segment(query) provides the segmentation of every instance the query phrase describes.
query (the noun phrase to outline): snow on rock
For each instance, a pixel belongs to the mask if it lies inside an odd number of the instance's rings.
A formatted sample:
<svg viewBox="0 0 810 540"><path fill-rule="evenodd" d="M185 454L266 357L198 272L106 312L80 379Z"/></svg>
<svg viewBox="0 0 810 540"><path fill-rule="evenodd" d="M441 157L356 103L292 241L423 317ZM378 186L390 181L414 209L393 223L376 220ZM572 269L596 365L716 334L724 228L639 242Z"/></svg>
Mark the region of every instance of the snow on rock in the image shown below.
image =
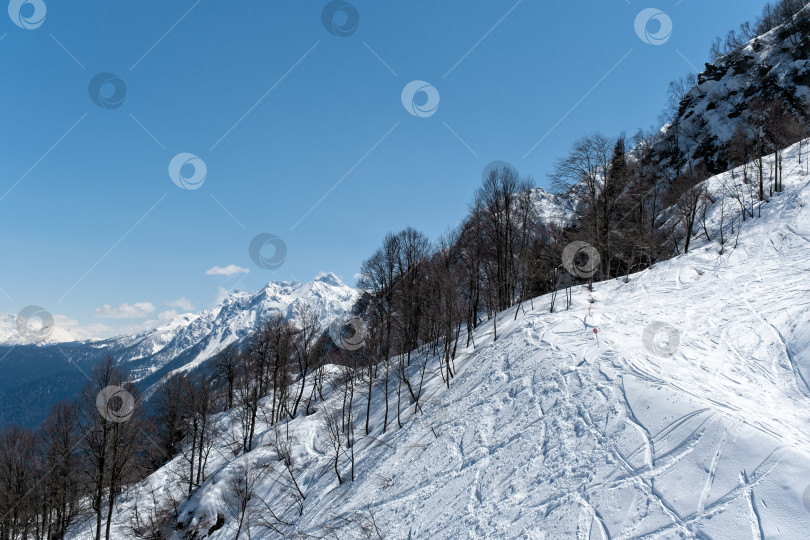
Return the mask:
<svg viewBox="0 0 810 540"><path fill-rule="evenodd" d="M747 110L754 98L761 97L767 101L778 96L797 112L801 112L810 98L810 71L808 67L808 42L791 32L792 23L784 23L765 34L754 38L740 48L705 65L705 69L697 76L697 85L689 89L680 102L677 117L678 130L672 133L678 138L678 145L687 159L695 162L703 159L711 171L726 170L725 147L737 128L741 126ZM660 159L669 159L671 142L661 138L656 146L656 153ZM663 129L668 131L674 126L670 124Z"/></svg>
<svg viewBox="0 0 810 540"><path fill-rule="evenodd" d="M335 274L321 274L313 282L303 283L292 281L272 282L256 293L235 292L213 308L193 315L183 316L166 326L134 336L121 337L116 345L124 348L129 354L121 354L126 366L137 380L142 380L156 373L163 377L180 370L188 370L209 359L228 345L246 338L258 325L267 320L274 314L280 314L286 319L294 322L296 318L296 308L303 303L307 304L319 320L324 331L334 318L350 312L360 292L344 284ZM154 379L145 381L154 385Z"/></svg>
<svg viewBox="0 0 810 540"><path fill-rule="evenodd" d="M294 322L296 318L296 306L305 303L314 311L324 331L334 318L350 312L360 292L342 283L335 274L322 274L310 283L289 281L270 283L256 293L234 292L213 308L197 313L180 315L165 325L156 329L87 344L90 348L101 350L117 359L130 375L131 379L140 383L146 396L150 395L161 381L175 372L190 370L211 358L228 345L246 339L257 326L277 313Z"/></svg>
<svg viewBox="0 0 810 540"><path fill-rule="evenodd" d="M537 222L546 225L554 225L560 227L570 226L575 218L578 205L581 204L573 193L569 192L564 194L556 194L548 192L541 188L535 188L532 192L532 201L537 217Z"/></svg>

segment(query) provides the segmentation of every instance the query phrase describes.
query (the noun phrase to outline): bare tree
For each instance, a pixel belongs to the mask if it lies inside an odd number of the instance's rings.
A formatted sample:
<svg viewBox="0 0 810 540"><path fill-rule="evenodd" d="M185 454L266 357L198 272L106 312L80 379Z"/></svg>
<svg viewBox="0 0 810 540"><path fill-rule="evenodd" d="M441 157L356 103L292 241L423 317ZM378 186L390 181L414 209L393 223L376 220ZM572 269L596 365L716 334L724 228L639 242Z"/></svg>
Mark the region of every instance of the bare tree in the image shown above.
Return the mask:
<svg viewBox="0 0 810 540"><path fill-rule="evenodd" d="M754 152L754 146L750 136L743 125L739 125L735 130L727 146L727 157L732 167L732 178L734 175L734 168L742 166L743 180L745 184L749 183L748 172L748 164L752 159Z"/></svg>
<svg viewBox="0 0 810 540"><path fill-rule="evenodd" d="M676 191L673 192L673 196L678 198L675 201L675 207L677 214L685 232L684 253L688 253L690 245L694 232L694 226L701 211L701 205L706 204L707 200L706 184L697 182L698 176L691 174L685 174L678 178L675 185Z"/></svg>
<svg viewBox="0 0 810 540"><path fill-rule="evenodd" d="M431 281L430 290L434 291L434 295L428 295L428 301L432 301L433 305L429 312L434 314L437 329L435 338L437 343L441 342L442 350L439 356L439 364L440 374L449 389L451 379L454 375L454 369L453 360L455 359L463 313L458 282L460 278L457 274L456 267L457 258L460 254L454 246L460 237L456 234L452 236L446 236L439 240L439 248L433 258L431 266Z"/></svg>
<svg viewBox="0 0 810 540"><path fill-rule="evenodd" d="M144 540L167 540L173 529L172 524L175 514L176 501L170 498L165 499L160 497L157 487L150 486L149 493L149 499L145 501L141 498L135 501L130 523L130 529L135 537Z"/></svg>
<svg viewBox="0 0 810 540"><path fill-rule="evenodd" d="M14 425L0 432L0 510L2 517L0 521L0 537L11 539L26 538L36 522L37 498L36 490L38 466L35 457L36 438L34 432Z"/></svg>
<svg viewBox="0 0 810 540"><path fill-rule="evenodd" d="M184 375L180 377L183 393L182 399L186 438L182 450L183 457L188 466L188 473L186 478L188 486L188 494L191 495L195 487L200 486L205 479L205 468L208 456L216 439L217 433L212 429L210 416L214 411L216 400L213 379L206 371L195 371L188 375Z"/></svg>
<svg viewBox="0 0 810 540"><path fill-rule="evenodd" d="M124 486L130 484L141 477L139 458L144 445L142 441L143 420L140 405L140 397L135 387L128 383L123 383L122 388L134 398L134 406L126 419L117 418L113 421L109 431L109 446L107 497L107 517L105 535L108 540L110 536L115 499L123 490Z"/></svg>
<svg viewBox="0 0 810 540"><path fill-rule="evenodd" d="M777 97L768 102L764 120L764 135L775 155L774 162L775 169L774 186L774 191L778 192L782 191L783 161L783 149L800 139L805 132L803 124L784 99Z"/></svg>
<svg viewBox="0 0 810 540"><path fill-rule="evenodd" d="M489 278L490 295L494 304L492 307L495 312L507 309L515 300L520 280L519 269L519 258L528 245L528 224L533 222L531 200L532 185L530 180L520 178L515 170L508 167L492 170L483 180L482 186L476 191L474 207L481 217L481 223L485 244L488 248L487 257L489 264L484 266Z"/></svg>
<svg viewBox="0 0 810 540"><path fill-rule="evenodd" d="M232 343L219 352L215 359L215 372L218 379L225 382L226 388L226 407L228 411L233 408L236 375L239 356L239 350L236 344Z"/></svg>
<svg viewBox="0 0 810 540"><path fill-rule="evenodd" d="M252 518L254 518L256 505L259 498L255 496L255 491L260 484L264 476L262 469L243 459L235 466L227 483L226 491L223 502L231 518L236 521L234 540L238 540L243 529L250 539Z"/></svg>
<svg viewBox="0 0 810 540"><path fill-rule="evenodd" d="M291 384L291 363L294 352L293 337L295 333L293 326L280 315L273 315L261 331L261 339L267 345L270 361L270 370L267 374L269 378L267 387L272 389L272 402L270 422L274 423L281 420L283 414L292 415L287 406Z"/></svg>
<svg viewBox="0 0 810 540"><path fill-rule="evenodd" d="M324 420L326 431L327 440L330 445L333 465L339 484L342 484L342 479L339 468L340 458L344 451L343 447L346 439L346 436L343 425L343 415L341 411L333 410L324 410Z"/></svg>
<svg viewBox="0 0 810 540"><path fill-rule="evenodd" d="M295 464L293 457L293 441L289 434L289 423L285 424L286 431L277 425L275 428L275 448L279 459L282 463L289 479L288 482L282 473L278 481L292 497L299 511L299 517L303 512L303 502L306 498L306 495L302 489L296 478Z"/></svg>
<svg viewBox="0 0 810 540"><path fill-rule="evenodd" d="M769 109L766 101L760 97L756 97L749 102L747 114L753 146L753 152L754 162L758 173L759 189L759 201L765 201L764 186L764 157L767 152L765 130L768 118Z"/></svg>
<svg viewBox="0 0 810 540"><path fill-rule="evenodd" d="M334 445L338 440L346 446L339 451L349 458L351 467L351 481L355 480L355 458L354 449L355 439L354 400L357 366L357 355L350 351L341 350L336 352L333 358L336 364L340 366L340 371L331 381L333 389L341 398L339 420L340 436L336 437L331 434L332 428L330 424L332 420L330 412L326 414L327 428L330 441Z"/></svg>
<svg viewBox="0 0 810 540"><path fill-rule="evenodd" d="M389 369L392 347L394 324L394 291L396 282L400 248L400 239L390 232L385 236L382 246L376 250L372 256L362 263L358 287L368 292L371 297L370 309L372 313L372 318L377 321L379 330L379 337L377 341L379 349L378 354L385 370L383 378L385 404L383 425L382 432L386 433L389 413L389 382L390 378Z"/></svg>
<svg viewBox="0 0 810 540"><path fill-rule="evenodd" d="M142 471L139 459L144 448L144 421L140 401L140 395L134 385L126 381L110 356L93 368L90 378L80 392L78 406L80 428L84 435L81 448L92 508L95 513L96 526L95 535L96 540L101 538L102 519L106 509L105 539L109 540L115 499L125 485L140 477Z"/></svg>
<svg viewBox="0 0 810 540"><path fill-rule="evenodd" d="M600 224L603 220L603 209L599 202L608 198L602 195L606 184L605 179L610 168L610 158L614 146L610 139L597 133L577 140L567 156L557 161L550 176L555 187L560 191L573 191L584 201L588 212L579 216L586 234L586 240L599 249L604 259L603 241Z"/></svg>
<svg viewBox="0 0 810 540"><path fill-rule="evenodd" d="M181 443L185 437L188 414L186 408L188 401L185 396L186 388L185 375L175 374L164 380L155 393L153 399L155 410L155 419L157 426L157 439L160 444L159 455L152 457L154 466L159 466L163 463L175 457L181 448Z"/></svg>
<svg viewBox="0 0 810 540"><path fill-rule="evenodd" d="M255 427L260 401L263 396L261 392L261 382L255 375L258 370L253 355L245 353L240 355L236 373L236 400L242 438L242 452L249 452L252 448L252 443L255 431Z"/></svg>
<svg viewBox="0 0 810 540"><path fill-rule="evenodd" d="M475 201L468 216L464 221L459 232L459 239L456 245L459 251L460 285L462 300L466 307L466 318L467 335L466 346L474 345L473 331L478 327L478 316L482 300L482 281L484 253L483 234L480 216L480 212L476 212Z"/></svg>
<svg viewBox="0 0 810 540"><path fill-rule="evenodd" d="M360 536L357 536L354 530L352 536L358 538L362 537L368 540L384 540L381 529L377 521L376 516L371 506L366 506L363 510L359 510L347 515L337 516L334 524L327 525L327 530L338 539L338 532L347 529L356 528Z"/></svg>
<svg viewBox="0 0 810 540"><path fill-rule="evenodd" d="M78 416L75 405L71 403L58 403L52 408L51 412L40 428L40 436L43 455L42 462L45 472L43 479L44 492L46 495L47 537L51 539L63 540L68 527L72 524L83 510L82 503L78 459L76 449L81 441Z"/></svg>
<svg viewBox="0 0 810 540"><path fill-rule="evenodd" d="M295 333L293 345L297 362L297 373L299 380L299 390L296 397L291 414L295 417L305 390L308 375L315 358L319 352L317 348L321 322L319 316L307 302L302 302L296 306L296 318L298 329Z"/></svg>

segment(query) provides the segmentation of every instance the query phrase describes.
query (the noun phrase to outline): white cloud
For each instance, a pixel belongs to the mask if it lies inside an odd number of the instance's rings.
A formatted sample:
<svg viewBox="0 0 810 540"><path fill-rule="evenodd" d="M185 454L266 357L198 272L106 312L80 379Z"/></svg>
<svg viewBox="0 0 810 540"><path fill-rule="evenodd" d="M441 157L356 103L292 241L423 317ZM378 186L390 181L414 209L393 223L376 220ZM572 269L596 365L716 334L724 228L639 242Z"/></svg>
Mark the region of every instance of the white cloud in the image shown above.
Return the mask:
<svg viewBox="0 0 810 540"><path fill-rule="evenodd" d="M215 302L217 304L225 300L231 293L232 292L224 287L219 287L216 297Z"/></svg>
<svg viewBox="0 0 810 540"><path fill-rule="evenodd" d="M139 302L131 305L126 303L116 307L106 304L101 307L95 308L95 316L101 318L128 319L143 318L155 311L154 305L150 302Z"/></svg>
<svg viewBox="0 0 810 540"><path fill-rule="evenodd" d="M121 334L116 328L102 324L92 324L85 326L80 326L68 329L72 335L76 337L77 340L102 339L115 336Z"/></svg>
<svg viewBox="0 0 810 540"><path fill-rule="evenodd" d="M206 275L218 275L232 277L241 274L245 274L249 273L249 269L238 266L234 264L231 264L225 267L214 266L206 271Z"/></svg>
<svg viewBox="0 0 810 540"><path fill-rule="evenodd" d="M114 328L104 324L96 323L89 325L82 325L76 320L63 314L54 314L54 323L56 328L61 328L65 330L77 340L98 339L102 339L117 334Z"/></svg>
<svg viewBox="0 0 810 540"><path fill-rule="evenodd" d="M168 310L158 313L158 321L164 322L168 322L170 321L179 315L178 311L174 309L170 309L172 310Z"/></svg>
<svg viewBox="0 0 810 540"><path fill-rule="evenodd" d="M79 322L65 315L59 314L53 314L54 321L54 325L59 327L70 328L79 326Z"/></svg>
<svg viewBox="0 0 810 540"><path fill-rule="evenodd" d="M67 340L73 339L81 341L91 339L105 339L122 335L128 335L150 330L166 325L181 314L175 309L170 309L158 313L156 318L130 324L122 324L113 326L101 323L95 323L87 325L81 324L78 320L62 314L54 314L55 331L53 336ZM134 313L138 306L144 309L143 303L132 306L125 304L117 308L106 306L95 309L98 317L100 312L106 313L108 318L131 318L122 316L113 317L109 314Z"/></svg>
<svg viewBox="0 0 810 540"><path fill-rule="evenodd" d="M158 312L157 318L148 320L135 324L121 326L114 329L113 335L134 334L155 329L169 324L173 319L179 315L178 311L174 309Z"/></svg>
<svg viewBox="0 0 810 540"><path fill-rule="evenodd" d="M170 309L158 313L156 319L151 319L135 324L125 325L113 328L105 334L108 336L113 336L134 334L155 329L167 325L175 318L180 315L176 309Z"/></svg>
<svg viewBox="0 0 810 540"><path fill-rule="evenodd" d="M165 303L166 306L177 308L181 310L188 311L192 311L194 308L192 303L188 298L182 297L172 301L166 302Z"/></svg>

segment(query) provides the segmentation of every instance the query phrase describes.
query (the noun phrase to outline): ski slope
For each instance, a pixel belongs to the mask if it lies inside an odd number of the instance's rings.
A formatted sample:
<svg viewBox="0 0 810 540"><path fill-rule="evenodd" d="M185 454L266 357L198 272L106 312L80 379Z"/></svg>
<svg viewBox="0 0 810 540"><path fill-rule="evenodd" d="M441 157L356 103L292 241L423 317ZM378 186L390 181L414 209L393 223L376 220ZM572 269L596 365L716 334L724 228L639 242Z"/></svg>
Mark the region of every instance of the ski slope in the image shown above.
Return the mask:
<svg viewBox="0 0 810 540"><path fill-rule="evenodd" d="M574 304L566 311L562 293L552 314L549 295L525 304L514 321L515 309L499 314L495 343L491 320L475 333L475 345L462 350L456 359L457 373L448 390L429 367L422 415L403 397L401 430L392 409L387 433L383 434L381 390L376 390L371 437L363 437L365 399L357 395L356 480L351 482L348 460L341 458L342 484L337 484L323 422L323 412L337 405L339 396L328 398L317 413L290 421L296 479L306 494L301 516L284 484L285 473L273 447L274 428L262 425L253 452L235 458L226 436L208 464L209 478L190 500L180 503L177 538L192 534L216 540L234 538L236 525L227 508L229 480L244 464L266 472L256 493L286 522L282 534L251 523L251 538L310 537L365 538L360 528L374 520L385 539L638 539L643 538L798 539L810 537L810 509L802 505L810 480L810 177L797 165L796 147L785 154L785 191L762 206L762 218L745 221L735 250L734 234L722 253L716 240L720 201L709 211L711 242L701 233L690 252L629 277L595 284L592 294L583 286L574 290ZM161 497L183 493L175 472L183 465L177 459L120 497L115 518L117 537L126 537L135 504L143 511L154 491ZM651 347L644 346L644 330L652 323L665 323L676 331L656 334ZM216 422L226 432L237 430L234 418L225 413ZM225 517L225 525L206 536L219 514ZM709 180L714 189L731 178L727 174ZM89 537L89 531L76 530L75 537ZM726 226L733 206L727 201Z"/></svg>

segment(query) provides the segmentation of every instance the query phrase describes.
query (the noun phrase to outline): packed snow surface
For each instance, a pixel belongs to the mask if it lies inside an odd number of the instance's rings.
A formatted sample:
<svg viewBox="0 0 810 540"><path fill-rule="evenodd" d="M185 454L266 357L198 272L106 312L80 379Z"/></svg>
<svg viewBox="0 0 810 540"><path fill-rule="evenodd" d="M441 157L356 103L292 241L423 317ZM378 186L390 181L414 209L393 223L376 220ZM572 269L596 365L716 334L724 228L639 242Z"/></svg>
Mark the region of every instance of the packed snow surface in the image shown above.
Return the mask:
<svg viewBox="0 0 810 540"><path fill-rule="evenodd" d="M392 384L388 431L382 432L382 385L375 388L370 437L364 435L365 396L356 394L356 479L351 482L348 458L340 457L341 485L337 482L323 418L342 398L336 391L309 416L300 415L279 429L292 437L295 477L306 495L301 516L285 484L286 473L274 449L275 429L262 423L251 452L237 456L238 427L235 412L220 414L216 424L227 433L209 461L207 481L179 507L180 537L198 530L198 536L219 540L234 538L237 523L227 509L230 480L243 465L266 471L256 493L286 523L282 536L364 538L359 528L373 518L385 539L460 539L464 538L553 539L709 538L719 540L808 538L810 511L801 501L810 483L810 225L810 179L796 163L796 148L786 155L785 191L762 206L762 217L745 221L736 248L727 228L723 254L718 243L719 198L709 213L710 242L701 234L690 252L623 279L576 288L568 311L561 291L550 314L550 295L533 300L499 315L495 342L492 319L476 330L474 348L461 337L456 374L447 390L431 362L420 414L403 395L402 428L396 426L396 383ZM127 526L137 504L142 512L152 499L149 491L181 500L184 488L177 483L178 458L121 496L115 521L119 537L131 535ZM250 525L251 538L280 538L281 533L260 527L255 518ZM714 188L732 180L728 173L709 181ZM226 518L223 526L207 535L219 514ZM731 202L726 201L725 226L733 214Z"/></svg>

